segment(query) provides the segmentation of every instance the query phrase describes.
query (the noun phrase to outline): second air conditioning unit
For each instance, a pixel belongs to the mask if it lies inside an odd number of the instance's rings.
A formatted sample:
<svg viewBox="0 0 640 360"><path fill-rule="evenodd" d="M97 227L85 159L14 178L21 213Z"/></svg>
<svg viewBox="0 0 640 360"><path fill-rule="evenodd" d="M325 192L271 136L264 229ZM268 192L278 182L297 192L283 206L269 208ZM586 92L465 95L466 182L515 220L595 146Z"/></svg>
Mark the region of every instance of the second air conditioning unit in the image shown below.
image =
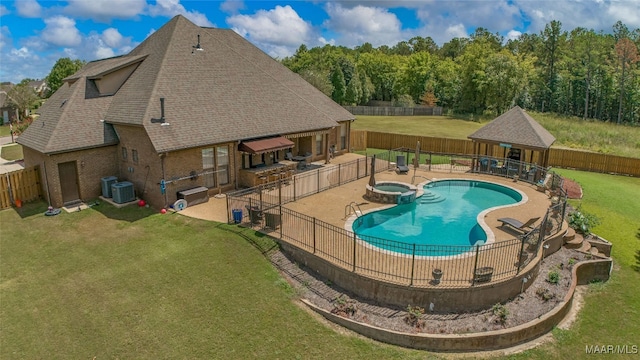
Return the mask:
<svg viewBox="0 0 640 360"><path fill-rule="evenodd" d="M133 183L126 181L122 181L124 182L119 182L112 184L111 188L112 192L113 202L120 204L130 202L135 200L135 192L134 188Z"/></svg>

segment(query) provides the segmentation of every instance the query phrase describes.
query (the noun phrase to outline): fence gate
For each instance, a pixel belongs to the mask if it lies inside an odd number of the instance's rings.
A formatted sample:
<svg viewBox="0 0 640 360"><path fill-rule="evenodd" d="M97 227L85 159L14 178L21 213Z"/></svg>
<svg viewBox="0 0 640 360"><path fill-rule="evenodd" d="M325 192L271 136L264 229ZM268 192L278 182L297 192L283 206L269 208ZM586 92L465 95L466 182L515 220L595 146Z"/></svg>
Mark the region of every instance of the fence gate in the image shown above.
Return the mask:
<svg viewBox="0 0 640 360"><path fill-rule="evenodd" d="M37 166L4 174L0 174L0 209L10 208L18 200L23 203L38 199L41 195L40 176L39 167Z"/></svg>

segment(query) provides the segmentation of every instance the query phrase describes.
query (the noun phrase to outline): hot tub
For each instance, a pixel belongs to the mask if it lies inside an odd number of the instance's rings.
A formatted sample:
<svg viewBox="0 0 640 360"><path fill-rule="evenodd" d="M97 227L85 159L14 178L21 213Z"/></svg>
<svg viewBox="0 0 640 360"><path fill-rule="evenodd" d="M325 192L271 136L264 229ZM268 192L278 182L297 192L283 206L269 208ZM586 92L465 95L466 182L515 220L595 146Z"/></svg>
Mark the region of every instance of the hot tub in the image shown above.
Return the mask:
<svg viewBox="0 0 640 360"><path fill-rule="evenodd" d="M381 182L377 182L373 187L369 185L366 186L366 198L371 201L379 203L390 204L407 204L415 201L417 189L415 186L407 183L391 181L383 181Z"/></svg>

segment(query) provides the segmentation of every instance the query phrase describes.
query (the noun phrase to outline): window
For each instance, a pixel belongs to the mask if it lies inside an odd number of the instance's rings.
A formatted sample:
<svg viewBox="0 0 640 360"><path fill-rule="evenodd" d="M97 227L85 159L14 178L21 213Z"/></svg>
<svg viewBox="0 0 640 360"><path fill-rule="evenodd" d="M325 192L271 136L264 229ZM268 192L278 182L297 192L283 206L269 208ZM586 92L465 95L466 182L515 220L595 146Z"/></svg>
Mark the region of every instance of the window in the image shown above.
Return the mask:
<svg viewBox="0 0 640 360"><path fill-rule="evenodd" d="M317 134L316 137L316 155L320 155L322 154L323 136L322 134Z"/></svg>
<svg viewBox="0 0 640 360"><path fill-rule="evenodd" d="M127 149L128 148L122 147L122 159L123 161L127 161L128 154Z"/></svg>
<svg viewBox="0 0 640 360"><path fill-rule="evenodd" d="M347 148L347 142L346 138L347 130L347 125L346 123L342 123L341 125L340 123L340 149L343 150Z"/></svg>
<svg viewBox="0 0 640 360"><path fill-rule="evenodd" d="M207 148L202 150L202 154L203 172L204 186L210 188L215 187L215 181L214 172L215 168L214 159L214 148Z"/></svg>
<svg viewBox="0 0 640 360"><path fill-rule="evenodd" d="M138 153L136 149L132 149L132 161L137 164L139 159L138 158Z"/></svg>
<svg viewBox="0 0 640 360"><path fill-rule="evenodd" d="M228 146L220 146L216 147L217 174L217 178L218 186L224 185L229 183L229 155Z"/></svg>
<svg viewBox="0 0 640 360"><path fill-rule="evenodd" d="M211 148L202 149L202 157L203 171L204 187L212 188L230 183L229 168L229 149L227 145Z"/></svg>

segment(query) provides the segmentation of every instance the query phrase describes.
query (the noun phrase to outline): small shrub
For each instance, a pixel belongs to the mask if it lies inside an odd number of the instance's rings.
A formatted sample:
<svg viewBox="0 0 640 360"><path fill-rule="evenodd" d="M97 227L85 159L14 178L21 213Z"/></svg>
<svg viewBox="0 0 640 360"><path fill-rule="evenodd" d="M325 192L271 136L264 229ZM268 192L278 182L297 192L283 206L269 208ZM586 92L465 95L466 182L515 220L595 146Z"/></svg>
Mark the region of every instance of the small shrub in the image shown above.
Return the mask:
<svg viewBox="0 0 640 360"><path fill-rule="evenodd" d="M503 325L506 323L507 318L509 314L508 310L503 304L497 303L492 307L492 311L493 315L497 317L498 322Z"/></svg>
<svg viewBox="0 0 640 360"><path fill-rule="evenodd" d="M279 280L276 280L275 284L282 289L289 295L291 295L295 293L295 291L293 287L285 279L281 278L277 279Z"/></svg>
<svg viewBox="0 0 640 360"><path fill-rule="evenodd" d="M357 305L355 300L340 296L334 302L334 307L331 311L331 313L344 317L349 317L355 315L357 311Z"/></svg>
<svg viewBox="0 0 640 360"><path fill-rule="evenodd" d="M547 282L551 283L552 284L558 284L560 279L560 274L557 270L553 270L549 272L547 278Z"/></svg>
<svg viewBox="0 0 640 360"><path fill-rule="evenodd" d="M569 267L572 267L577 261L578 260L574 258L570 258L568 262Z"/></svg>
<svg viewBox="0 0 640 360"><path fill-rule="evenodd" d="M588 214L578 210L573 212L569 216L569 226L578 232L587 235L591 234L591 228L598 225L600 222L599 218L592 214Z"/></svg>
<svg viewBox="0 0 640 360"><path fill-rule="evenodd" d="M549 289L540 287L536 291L536 295L540 298L546 302L554 298L555 296Z"/></svg>
<svg viewBox="0 0 640 360"><path fill-rule="evenodd" d="M15 135L18 136L22 134L29 126L33 121L33 118L29 116L29 117L24 118L21 122L16 122L13 128Z"/></svg>
<svg viewBox="0 0 640 360"><path fill-rule="evenodd" d="M415 107L415 103L413 99L410 95L406 94L402 94L404 95L401 95L397 98L393 100L393 106L398 107L411 107L411 108Z"/></svg>
<svg viewBox="0 0 640 360"><path fill-rule="evenodd" d="M425 313L425 309L421 307L408 305L407 308L407 313L404 318L405 322L410 325L415 327L420 328L424 327L425 322L422 318L423 314Z"/></svg>

